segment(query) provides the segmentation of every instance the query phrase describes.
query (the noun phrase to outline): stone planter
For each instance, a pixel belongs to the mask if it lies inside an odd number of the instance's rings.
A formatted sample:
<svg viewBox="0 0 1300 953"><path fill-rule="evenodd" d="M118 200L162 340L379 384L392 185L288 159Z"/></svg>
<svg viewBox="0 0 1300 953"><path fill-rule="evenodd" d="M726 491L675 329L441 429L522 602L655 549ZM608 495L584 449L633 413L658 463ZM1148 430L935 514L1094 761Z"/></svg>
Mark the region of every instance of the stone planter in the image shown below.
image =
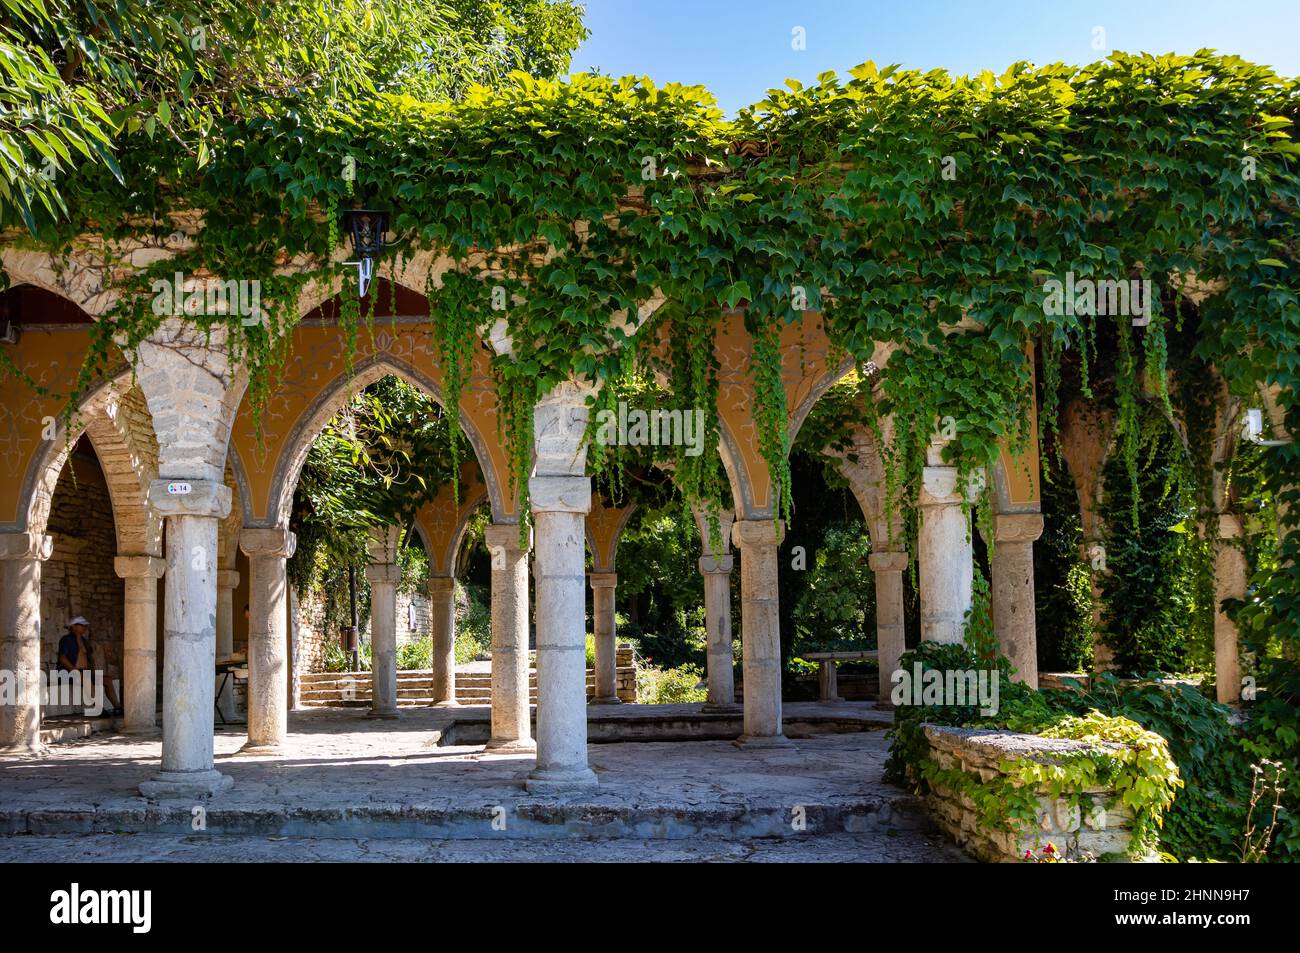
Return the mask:
<svg viewBox="0 0 1300 953"><path fill-rule="evenodd" d="M1036 791L1036 823L1012 818L1005 813L989 817L964 790L941 784L931 784L926 797L927 808L934 822L961 847L980 861L1005 862L1022 860L1027 850L1036 853L1049 842L1068 859L1128 860L1127 852L1132 838L1132 814L1117 803L1115 792L1107 788L1089 788L1055 797L1046 788ZM975 784L985 785L1013 776L1016 764L1028 758L1045 764L1059 764L1070 755L1098 747L1085 742L1000 731L925 726L932 761L939 769L963 771ZM1123 750L1124 745L1107 743L1102 746Z"/></svg>

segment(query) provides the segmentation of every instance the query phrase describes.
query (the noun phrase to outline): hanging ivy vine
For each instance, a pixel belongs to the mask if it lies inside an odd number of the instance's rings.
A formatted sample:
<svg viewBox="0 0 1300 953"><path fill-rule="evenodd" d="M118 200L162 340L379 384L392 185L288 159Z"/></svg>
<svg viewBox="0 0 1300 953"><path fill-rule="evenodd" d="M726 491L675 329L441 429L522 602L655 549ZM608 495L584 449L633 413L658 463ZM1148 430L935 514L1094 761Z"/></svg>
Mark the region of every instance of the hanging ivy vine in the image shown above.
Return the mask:
<svg viewBox="0 0 1300 953"><path fill-rule="evenodd" d="M829 72L807 89L794 80L727 123L703 88L581 75L561 84L517 74L500 89L472 88L458 102L427 102L384 93L367 102L269 114L227 123L221 148L184 183L162 176L155 146L143 132L122 134L120 179L93 165L69 172L63 187L69 215L20 243L66 256L92 231L108 243L165 237L195 208L204 213L183 254L124 279L118 305L95 325L78 392L157 328L149 282L175 272L261 282L268 321L249 325L231 315L195 315L196 325L225 333L233 356L249 369L255 407L269 398L306 282L336 280L337 210L358 200L387 209L410 257L429 251L458 265L426 283L446 382L453 453L461 438L456 411L482 331L503 319L510 347L491 357L517 494L526 498L535 403L558 383L576 377L608 385L627 371L627 348L648 368L653 354L676 406L704 408L711 441L718 432L714 344L722 311L744 307L759 445L774 487L774 517L790 519L789 441L781 327L807 311L821 311L834 349L862 364L890 344L874 413L892 415L889 486L896 499L909 502L938 424L953 421L942 452L966 485L1024 438L1032 375L1029 345L1040 341L1044 380L1052 391L1067 345L1095 364L1098 325L1115 321L1122 353L1117 392L1123 451L1132 477L1137 452L1135 402L1144 375L1163 395L1166 346L1157 292L1144 325L1120 315L1048 307L1047 281L1146 281L1179 294L1193 279L1202 292L1198 352L1245 399L1270 386L1294 431L1300 409L1300 307L1297 303L1297 83L1252 63L1202 52L1192 56L1125 55L1083 67L1014 65L999 76L958 77L863 64L843 80ZM688 502L718 506L717 458L707 462L678 458L674 470ZM361 322L371 324L345 285L339 317L350 358ZM1300 485L1296 451L1272 454L1277 485ZM648 302L665 301L663 319L638 324ZM1043 405L1043 428L1054 429L1055 403ZM508 291L504 310L492 307L497 286ZM1283 601L1287 586L1261 590Z"/></svg>

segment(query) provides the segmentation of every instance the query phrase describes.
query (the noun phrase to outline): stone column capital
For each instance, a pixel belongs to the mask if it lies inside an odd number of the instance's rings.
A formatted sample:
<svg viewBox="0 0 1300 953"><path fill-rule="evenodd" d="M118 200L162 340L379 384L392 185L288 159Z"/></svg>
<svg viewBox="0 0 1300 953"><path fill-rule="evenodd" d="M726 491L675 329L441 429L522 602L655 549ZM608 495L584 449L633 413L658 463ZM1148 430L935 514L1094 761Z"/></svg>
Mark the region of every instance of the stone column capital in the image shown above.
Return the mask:
<svg viewBox="0 0 1300 953"><path fill-rule="evenodd" d="M737 520L732 527L732 540L735 545L743 550L749 548L759 549L766 548L775 549L784 537L784 522L775 520Z"/></svg>
<svg viewBox="0 0 1300 953"><path fill-rule="evenodd" d="M617 574L613 572L593 572L588 575L589 583L592 589L607 588L615 588L617 584Z"/></svg>
<svg viewBox="0 0 1300 953"><path fill-rule="evenodd" d="M232 490L219 481L199 479L194 480L160 479L151 482L148 494L149 503L162 517L183 516L194 516L224 519L230 514L232 499Z"/></svg>
<svg viewBox="0 0 1300 953"><path fill-rule="evenodd" d="M114 568L117 576L124 579L131 578L160 578L164 575L166 568L166 560L160 557L144 555L127 555L114 557Z"/></svg>
<svg viewBox="0 0 1300 953"><path fill-rule="evenodd" d="M442 575L430 575L427 579L427 587L431 596L446 596L454 592L455 580L454 576Z"/></svg>
<svg viewBox="0 0 1300 953"><path fill-rule="evenodd" d="M712 552L712 542L710 538L708 514L707 507L696 504L692 509L696 524L701 536L701 543L705 555L727 556L731 538L731 527L735 520L734 511L727 509L719 509L717 514L721 551L716 554Z"/></svg>
<svg viewBox="0 0 1300 953"><path fill-rule="evenodd" d="M926 464L931 467L948 467L949 465L944 461L943 454L947 446L951 443L953 438L944 437L941 429L944 419L941 415L935 419L931 439L926 449Z"/></svg>
<svg viewBox="0 0 1300 953"><path fill-rule="evenodd" d="M730 555L715 557L706 555L699 558L698 564L700 573L707 575L715 574L722 575L728 574L732 571L734 563L734 557Z"/></svg>
<svg viewBox="0 0 1300 953"><path fill-rule="evenodd" d="M0 560L21 560L26 559L45 561L52 555L53 537L44 534L28 533L0 533Z"/></svg>
<svg viewBox="0 0 1300 953"><path fill-rule="evenodd" d="M531 529L529 533L529 547L521 546L519 527L517 523L494 523L485 527L484 532L485 544L493 554L498 551L517 554L528 551L531 547Z"/></svg>
<svg viewBox="0 0 1300 953"><path fill-rule="evenodd" d="M217 585L219 590L232 590L237 589L241 581L239 572L232 570L219 570L217 574Z"/></svg>
<svg viewBox="0 0 1300 953"><path fill-rule="evenodd" d="M1007 514L996 514L993 519L995 541L999 543L1031 543L1040 537L1044 528L1044 519L1041 513L1011 513Z"/></svg>
<svg viewBox="0 0 1300 953"><path fill-rule="evenodd" d="M947 466L927 466L923 468L922 481L918 502L921 507L961 505L962 499L958 486L958 468ZM967 501L974 501L984 488L984 475L982 470L972 475L970 483L966 489Z"/></svg>
<svg viewBox="0 0 1300 953"><path fill-rule="evenodd" d="M371 563L364 570L365 578L372 584L384 584L397 585L401 579L401 567L395 564Z"/></svg>
<svg viewBox="0 0 1300 953"><path fill-rule="evenodd" d="M373 565L395 565L397 561L397 552L400 534L400 527L394 526L370 527L366 546L369 562Z"/></svg>
<svg viewBox="0 0 1300 953"><path fill-rule="evenodd" d="M240 533L239 542L240 548L248 557L271 557L290 558L296 550L296 535L286 528L280 527L272 528L245 528Z"/></svg>
<svg viewBox="0 0 1300 953"><path fill-rule="evenodd" d="M577 513L584 514L590 512L591 498L591 479L585 476L536 475L529 480L529 496L530 506L533 512Z"/></svg>
<svg viewBox="0 0 1300 953"><path fill-rule="evenodd" d="M585 472L587 449L585 439L590 409L590 399L598 389L595 383L585 379L570 379L559 383L538 400L534 408L534 446L536 457L536 471L538 475L556 475L579 476Z"/></svg>
<svg viewBox="0 0 1300 953"><path fill-rule="evenodd" d="M908 553L904 551L880 551L869 553L869 568L874 572L893 572L900 573L906 569L908 564Z"/></svg>

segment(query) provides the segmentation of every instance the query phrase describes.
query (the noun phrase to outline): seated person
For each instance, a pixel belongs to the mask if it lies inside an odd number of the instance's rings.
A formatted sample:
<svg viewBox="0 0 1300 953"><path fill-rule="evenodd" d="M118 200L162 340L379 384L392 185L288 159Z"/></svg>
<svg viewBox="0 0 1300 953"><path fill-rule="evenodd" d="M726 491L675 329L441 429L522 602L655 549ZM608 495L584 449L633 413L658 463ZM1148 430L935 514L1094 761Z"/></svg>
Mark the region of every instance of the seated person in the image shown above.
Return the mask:
<svg viewBox="0 0 1300 953"><path fill-rule="evenodd" d="M84 616L77 616L68 623L68 633L61 638L58 648L58 668L63 671L94 672L94 654L97 647L92 637L90 624ZM109 646L104 646L101 650L104 656L104 688L109 704L105 709L105 714L113 714L115 710L121 708L116 682L120 675L120 667L116 665Z"/></svg>

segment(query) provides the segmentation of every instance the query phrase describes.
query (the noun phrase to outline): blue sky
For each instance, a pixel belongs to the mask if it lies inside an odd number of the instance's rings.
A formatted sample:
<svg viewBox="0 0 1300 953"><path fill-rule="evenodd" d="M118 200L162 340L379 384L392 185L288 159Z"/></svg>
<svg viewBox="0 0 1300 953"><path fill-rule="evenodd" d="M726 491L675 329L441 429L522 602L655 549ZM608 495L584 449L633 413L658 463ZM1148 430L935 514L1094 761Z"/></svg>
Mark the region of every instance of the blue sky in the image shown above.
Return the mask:
<svg viewBox="0 0 1300 953"><path fill-rule="evenodd" d="M591 37L572 58L575 72L595 67L610 75L648 75L658 82L700 83L709 88L730 115L790 77L811 83L819 72L832 68L845 77L848 69L868 59L917 69L945 68L954 73L975 73L987 68L999 73L1016 60L1081 64L1105 57L1111 50L1190 53L1204 46L1269 65L1285 75L1300 75L1300 0L1250 0L1157 2L1097 0L1085 3L1054 0L995 2L948 0L697 0L585 0ZM794 28L802 26L806 49L793 50Z"/></svg>

